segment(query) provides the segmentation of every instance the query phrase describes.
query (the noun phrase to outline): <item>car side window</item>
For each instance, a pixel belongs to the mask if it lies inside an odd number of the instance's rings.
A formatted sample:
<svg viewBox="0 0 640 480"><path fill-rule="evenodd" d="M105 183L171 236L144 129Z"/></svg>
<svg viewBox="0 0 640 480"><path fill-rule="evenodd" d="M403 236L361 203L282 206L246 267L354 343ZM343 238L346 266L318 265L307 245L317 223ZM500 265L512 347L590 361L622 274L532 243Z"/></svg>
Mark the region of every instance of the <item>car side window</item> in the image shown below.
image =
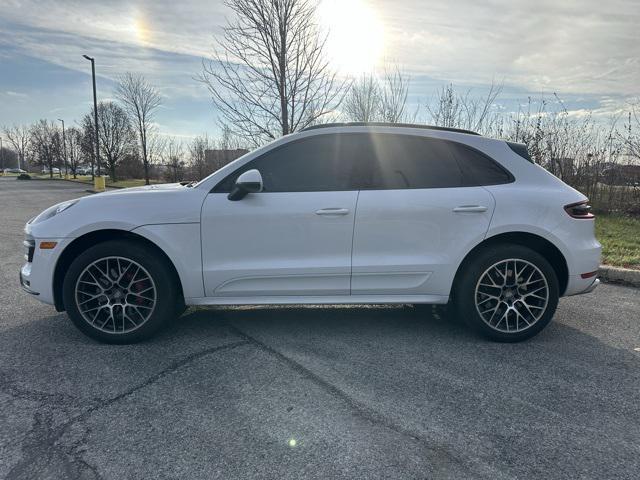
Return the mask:
<svg viewBox="0 0 640 480"><path fill-rule="evenodd" d="M392 134L354 134L349 141L348 149L354 163L352 183L359 189L415 189L456 187L463 186L462 172L451 153L447 142L419 136Z"/></svg>
<svg viewBox="0 0 640 480"><path fill-rule="evenodd" d="M465 145L452 143L452 153L458 162L463 173L465 186L495 185L500 184L509 183L514 180L511 175L502 167L497 162L478 151Z"/></svg>
<svg viewBox="0 0 640 480"><path fill-rule="evenodd" d="M258 169L263 177L264 192L301 192L324 191L341 191L350 189L349 174L349 163L348 159L341 158L343 135L325 134L301 139L283 145L274 149L251 161L228 176L214 188L214 192L230 192L238 176L248 170L253 169Z"/></svg>
<svg viewBox="0 0 640 480"><path fill-rule="evenodd" d="M244 165L229 175L214 188L214 192L230 193L238 176L250 169L257 169L261 172L265 192L293 192L445 188L509 183L513 180L510 174L493 160L472 148L456 142L414 135L379 133L344 133L340 134L320 134L287 143L268 152Z"/></svg>

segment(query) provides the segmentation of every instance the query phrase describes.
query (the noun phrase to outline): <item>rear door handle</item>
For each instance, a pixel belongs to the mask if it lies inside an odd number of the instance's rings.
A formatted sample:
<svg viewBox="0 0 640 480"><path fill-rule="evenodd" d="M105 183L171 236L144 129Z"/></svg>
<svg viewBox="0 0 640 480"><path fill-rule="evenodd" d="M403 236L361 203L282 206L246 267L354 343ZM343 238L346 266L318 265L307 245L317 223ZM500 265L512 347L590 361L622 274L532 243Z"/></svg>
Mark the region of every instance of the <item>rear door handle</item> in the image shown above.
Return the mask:
<svg viewBox="0 0 640 480"><path fill-rule="evenodd" d="M464 205L462 206L454 207L453 212L460 213L468 212L473 213L480 213L485 212L489 209L485 206L475 205Z"/></svg>
<svg viewBox="0 0 640 480"><path fill-rule="evenodd" d="M318 210L315 213L318 215L346 215L349 213L349 209L343 208L326 208Z"/></svg>

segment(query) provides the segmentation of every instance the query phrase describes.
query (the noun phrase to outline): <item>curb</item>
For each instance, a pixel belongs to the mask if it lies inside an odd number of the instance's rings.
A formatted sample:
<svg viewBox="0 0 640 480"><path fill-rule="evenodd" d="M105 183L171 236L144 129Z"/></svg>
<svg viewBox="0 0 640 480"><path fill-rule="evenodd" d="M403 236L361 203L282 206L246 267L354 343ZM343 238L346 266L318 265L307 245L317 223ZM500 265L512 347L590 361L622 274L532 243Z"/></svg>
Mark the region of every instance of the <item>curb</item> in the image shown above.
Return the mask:
<svg viewBox="0 0 640 480"><path fill-rule="evenodd" d="M640 288L640 270L636 270L603 265L599 268L598 276L603 282L619 284L633 287Z"/></svg>

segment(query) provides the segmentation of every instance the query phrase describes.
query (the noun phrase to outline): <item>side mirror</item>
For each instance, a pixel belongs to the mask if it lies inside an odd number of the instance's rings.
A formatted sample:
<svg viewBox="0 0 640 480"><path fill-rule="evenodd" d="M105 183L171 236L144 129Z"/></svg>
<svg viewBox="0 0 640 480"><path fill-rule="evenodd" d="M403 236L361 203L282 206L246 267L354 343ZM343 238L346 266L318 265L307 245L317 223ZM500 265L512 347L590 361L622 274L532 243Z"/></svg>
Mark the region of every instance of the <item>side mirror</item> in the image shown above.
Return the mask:
<svg viewBox="0 0 640 480"><path fill-rule="evenodd" d="M228 199L232 201L242 200L248 193L257 193L263 191L263 183L261 174L256 168L243 173L238 177L232 190L228 195Z"/></svg>

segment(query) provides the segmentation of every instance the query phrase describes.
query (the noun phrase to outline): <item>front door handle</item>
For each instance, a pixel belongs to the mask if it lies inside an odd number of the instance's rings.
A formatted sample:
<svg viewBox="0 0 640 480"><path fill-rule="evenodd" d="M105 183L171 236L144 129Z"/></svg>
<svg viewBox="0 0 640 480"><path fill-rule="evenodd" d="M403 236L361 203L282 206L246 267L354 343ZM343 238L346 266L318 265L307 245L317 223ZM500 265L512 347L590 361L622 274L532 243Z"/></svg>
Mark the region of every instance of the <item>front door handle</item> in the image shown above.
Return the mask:
<svg viewBox="0 0 640 480"><path fill-rule="evenodd" d="M485 212L489 209L485 206L475 205L464 205L462 206L454 207L453 212L460 213L468 212L473 213L480 213Z"/></svg>
<svg viewBox="0 0 640 480"><path fill-rule="evenodd" d="M326 208L318 210L315 213L318 215L346 215L349 213L349 209L343 208Z"/></svg>

